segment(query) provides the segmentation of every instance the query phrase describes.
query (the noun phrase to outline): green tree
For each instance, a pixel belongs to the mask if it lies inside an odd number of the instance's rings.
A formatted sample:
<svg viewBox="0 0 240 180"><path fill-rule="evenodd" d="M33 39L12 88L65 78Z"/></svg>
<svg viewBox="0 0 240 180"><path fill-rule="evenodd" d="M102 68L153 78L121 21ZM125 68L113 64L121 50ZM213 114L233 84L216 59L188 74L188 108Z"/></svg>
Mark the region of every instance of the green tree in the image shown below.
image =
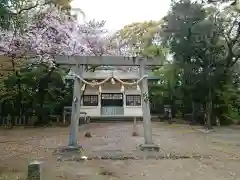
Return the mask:
<svg viewBox="0 0 240 180"><path fill-rule="evenodd" d="M29 64L19 70L21 75L20 78L15 75L17 74L13 73L4 80L4 90L2 94L1 102L4 109L5 116L10 114L14 117L21 118L31 116L35 113L38 117L37 124L45 124L50 120L49 115L54 114L59 114L63 111L63 107L67 104L67 105L71 104L71 100L70 96L72 91L71 86L66 87L62 79L63 71L59 69L51 69L50 71L48 65L44 64ZM19 106L18 90L18 86L17 81L20 81L22 93L21 106ZM19 115L18 111L22 111L21 117ZM12 119L12 125L13 123L13 118Z"/></svg>
<svg viewBox="0 0 240 180"><path fill-rule="evenodd" d="M206 15L206 13L201 4L196 3L192 3L189 1L182 1L178 2L173 2L171 9L167 16L163 18L164 21L162 31L160 34L165 45L170 48L170 52L174 54L174 63L176 63L181 70L182 74L181 81L182 85L183 99L185 109L190 104L192 104L192 113L193 115L192 120L195 121L195 99L193 91L196 81L193 77L194 77L194 72L196 68L196 64L192 61L194 53L193 47L195 42L194 41L195 34L193 32L192 28L198 23L204 19Z"/></svg>
<svg viewBox="0 0 240 180"><path fill-rule="evenodd" d="M160 45L159 44L155 44L159 42L159 34L158 34L160 30L161 21L146 21L144 22L138 22L127 25L122 29L117 32L116 33L114 37L119 41L120 45L125 46L127 46L127 49L136 55L149 56L153 57L158 56L162 56L164 52Z"/></svg>
<svg viewBox="0 0 240 180"><path fill-rule="evenodd" d="M231 68L235 65L239 58L238 51L239 43L239 25L238 12L229 9L226 11L220 11L216 8L204 8L203 4L187 1L182 1L178 2L173 2L172 8L168 15L164 18L165 22L163 31L161 34L165 44L169 46L172 53L174 53L174 61L183 71L182 80L182 86L184 94L184 100L185 104L189 104L190 99L192 102L192 119L195 120L195 101L205 106L207 117L207 127L210 128L212 123L213 115L212 111L214 107L213 100L216 99L216 90L223 90L224 84L231 82L229 75L231 72ZM186 100L190 97L188 101Z"/></svg>

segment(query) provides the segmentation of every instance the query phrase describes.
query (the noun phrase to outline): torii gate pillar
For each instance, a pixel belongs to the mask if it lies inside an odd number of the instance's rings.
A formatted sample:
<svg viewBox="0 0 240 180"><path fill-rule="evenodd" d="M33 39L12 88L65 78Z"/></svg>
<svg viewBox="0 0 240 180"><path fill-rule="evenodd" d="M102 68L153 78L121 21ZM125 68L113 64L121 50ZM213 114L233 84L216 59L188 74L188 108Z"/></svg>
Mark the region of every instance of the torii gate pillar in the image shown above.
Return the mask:
<svg viewBox="0 0 240 180"><path fill-rule="evenodd" d="M70 126L69 141L68 146L77 148L78 147L79 147L77 139L78 133L79 122L80 114L80 107L81 95L80 91L82 83L76 76L74 79L73 96L72 104L71 121ZM83 70L83 66L79 64L78 63L75 67L75 73L80 76L82 75Z"/></svg>
<svg viewBox="0 0 240 180"><path fill-rule="evenodd" d="M144 78L141 83L141 87L142 107L143 118L144 130L144 134L145 144L152 144L152 134L151 119L149 103L148 94L148 82L147 78ZM144 60L143 59L140 63L140 77L143 77L145 74Z"/></svg>
<svg viewBox="0 0 240 180"><path fill-rule="evenodd" d="M150 109L148 85L148 80L149 79L145 78L141 81L141 90L142 104L143 121L144 131L144 140L145 140L144 144L140 145L140 148L143 150L154 150L159 151L159 147L155 144L153 143L152 136L152 129L151 118ZM145 70L146 60L144 59L142 59L139 64L140 66L140 77L143 77L145 74Z"/></svg>

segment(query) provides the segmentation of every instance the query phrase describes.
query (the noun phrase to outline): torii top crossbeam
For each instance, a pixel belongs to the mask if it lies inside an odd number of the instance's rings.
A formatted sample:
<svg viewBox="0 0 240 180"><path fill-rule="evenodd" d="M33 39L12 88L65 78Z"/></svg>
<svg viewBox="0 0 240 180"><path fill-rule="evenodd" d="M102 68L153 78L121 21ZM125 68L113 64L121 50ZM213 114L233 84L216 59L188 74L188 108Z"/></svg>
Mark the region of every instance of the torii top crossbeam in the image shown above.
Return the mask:
<svg viewBox="0 0 240 180"><path fill-rule="evenodd" d="M56 64L61 65L71 65L73 66L77 64L82 65L100 65L119 66L139 66L141 60L145 59L144 65L149 66L160 66L163 64L163 60L161 59L146 58L134 57L113 56L56 56L55 58Z"/></svg>

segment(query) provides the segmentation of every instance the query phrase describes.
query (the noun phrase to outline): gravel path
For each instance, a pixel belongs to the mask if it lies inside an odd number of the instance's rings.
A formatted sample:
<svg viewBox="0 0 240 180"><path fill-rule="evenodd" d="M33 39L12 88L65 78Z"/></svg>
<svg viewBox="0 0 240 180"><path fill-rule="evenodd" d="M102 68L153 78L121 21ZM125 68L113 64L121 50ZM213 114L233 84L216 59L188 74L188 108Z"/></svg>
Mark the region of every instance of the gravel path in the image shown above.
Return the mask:
<svg viewBox="0 0 240 180"><path fill-rule="evenodd" d="M154 142L160 146L160 154L168 155L185 156L189 158L169 159L146 159L134 160L130 159L126 160L91 160L83 162L69 161L57 161L57 156L52 154L53 150L60 146L64 146L67 144L69 128L48 128L0 130L0 179L25 179L27 163L35 159L43 161L43 179L49 179L53 180L62 179L84 179L88 180L103 179L139 180L146 179L152 180L157 179L170 180L174 179L183 180L195 180L202 179L211 180L240 179L240 173L239 169L240 165L240 128L215 128L215 132L205 133L198 130L202 127L193 127L185 125L171 125L155 122L153 125L153 136ZM95 123L88 125L84 125L79 128L79 135L78 139L86 151L85 155L94 157L106 155L113 157L120 154L124 156L137 156L136 147L144 142L142 124L138 125L139 136L132 137L132 124L128 123ZM84 133L89 130L92 134L92 138L84 138ZM201 156L204 158L190 158L195 156Z"/></svg>

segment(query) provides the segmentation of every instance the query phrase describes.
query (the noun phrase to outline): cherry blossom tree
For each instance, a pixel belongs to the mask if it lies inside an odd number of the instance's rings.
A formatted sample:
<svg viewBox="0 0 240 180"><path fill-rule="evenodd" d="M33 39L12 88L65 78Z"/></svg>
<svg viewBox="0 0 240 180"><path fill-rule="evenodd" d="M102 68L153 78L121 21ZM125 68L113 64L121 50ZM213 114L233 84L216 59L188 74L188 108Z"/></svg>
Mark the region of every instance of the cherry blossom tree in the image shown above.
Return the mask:
<svg viewBox="0 0 240 180"><path fill-rule="evenodd" d="M55 7L51 6L46 6L41 11L31 15L25 29L21 32L17 32L1 31L0 44L0 54L9 56L20 57L28 54L35 55L39 57L43 60L48 60L53 55L84 55L87 48L82 42L81 37L81 33L82 29L81 25L77 24L76 20L74 19L66 13L59 10Z"/></svg>
<svg viewBox="0 0 240 180"><path fill-rule="evenodd" d="M52 63L55 55L66 55L70 56L74 55L105 56L126 55L127 53L126 47L122 46L115 40L111 37L105 27L105 21L97 21L93 20L82 24L78 23L77 20L66 12L60 10L54 6L44 5L39 12L35 11L28 15L29 19L23 31L19 32L18 31L12 32L1 31L0 48L0 54L11 57L12 57L12 62L14 58L24 57L27 55L33 56L34 60L38 59L42 62L48 62Z"/></svg>
<svg viewBox="0 0 240 180"><path fill-rule="evenodd" d="M62 11L55 7L54 6L44 5L39 12L35 11L33 13L29 13L28 17L28 21L23 31L6 32L0 31L1 35L0 44L0 55L4 55L13 58L11 59L27 56L25 55L30 55L41 60L42 61L51 63L55 55L66 55L70 56L75 55L104 56L122 55L117 47L119 44L114 43L111 37L105 27L105 21L97 21L93 20L82 24L79 24L76 19L68 14L66 11Z"/></svg>
<svg viewBox="0 0 240 180"><path fill-rule="evenodd" d="M50 59L55 55L66 55L70 56L75 55L103 56L110 55L119 55L118 50L117 44L113 42L111 37L109 36L108 32L105 28L105 21L97 21L93 20L82 24L79 24L76 19L71 16L65 12L61 11L53 6L44 6L41 11L29 15L29 20L24 31L20 33L16 32L6 32L1 31L0 48L0 54L10 56L14 55L14 57L19 56L23 56L26 54L33 54L39 57L45 61Z"/></svg>
<svg viewBox="0 0 240 180"><path fill-rule="evenodd" d="M100 21L92 20L82 25L82 41L87 47L88 51L86 52L88 55L95 56L116 56L123 55L121 52L121 48L119 48L119 44L113 37L105 27L105 21Z"/></svg>
<svg viewBox="0 0 240 180"><path fill-rule="evenodd" d="M82 42L82 35L81 33L82 29L81 25L78 24L75 19L64 12L60 11L54 7L48 7L43 11L39 14L33 16L33 23L29 24L26 30L26 38L27 36L26 43L31 47L27 47L37 54L44 55L44 54L53 55L66 55L70 56L75 55L84 55L85 49L87 48Z"/></svg>

